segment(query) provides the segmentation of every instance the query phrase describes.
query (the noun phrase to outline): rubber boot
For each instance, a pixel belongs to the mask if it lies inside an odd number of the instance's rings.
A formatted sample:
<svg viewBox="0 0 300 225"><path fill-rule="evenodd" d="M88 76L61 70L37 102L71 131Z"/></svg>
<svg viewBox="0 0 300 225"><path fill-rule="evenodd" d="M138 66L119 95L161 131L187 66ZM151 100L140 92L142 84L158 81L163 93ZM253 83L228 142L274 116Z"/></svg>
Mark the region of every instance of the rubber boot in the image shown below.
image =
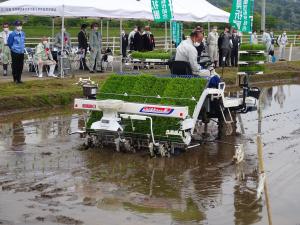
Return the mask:
<svg viewBox="0 0 300 225"><path fill-rule="evenodd" d="M51 77L56 77L58 76L54 75L55 65L50 65L49 73L48 76Z"/></svg>

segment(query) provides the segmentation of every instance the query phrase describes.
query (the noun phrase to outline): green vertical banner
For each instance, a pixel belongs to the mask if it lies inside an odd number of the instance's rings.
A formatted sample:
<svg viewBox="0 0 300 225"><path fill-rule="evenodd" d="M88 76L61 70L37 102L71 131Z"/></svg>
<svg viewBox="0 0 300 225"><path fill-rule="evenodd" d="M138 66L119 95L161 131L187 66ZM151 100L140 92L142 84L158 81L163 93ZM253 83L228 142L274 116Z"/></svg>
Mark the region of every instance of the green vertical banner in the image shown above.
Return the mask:
<svg viewBox="0 0 300 225"><path fill-rule="evenodd" d="M182 28L183 24L179 22L172 21L172 40L177 47L180 44L182 40Z"/></svg>
<svg viewBox="0 0 300 225"><path fill-rule="evenodd" d="M253 0L233 0L232 8L229 20L230 24L236 29L242 32L251 32L252 28L253 16L252 6L253 4Z"/></svg>
<svg viewBox="0 0 300 225"><path fill-rule="evenodd" d="M170 21L172 18L173 20L173 10L172 1L170 0L151 0L151 4L153 17L155 22L161 22Z"/></svg>

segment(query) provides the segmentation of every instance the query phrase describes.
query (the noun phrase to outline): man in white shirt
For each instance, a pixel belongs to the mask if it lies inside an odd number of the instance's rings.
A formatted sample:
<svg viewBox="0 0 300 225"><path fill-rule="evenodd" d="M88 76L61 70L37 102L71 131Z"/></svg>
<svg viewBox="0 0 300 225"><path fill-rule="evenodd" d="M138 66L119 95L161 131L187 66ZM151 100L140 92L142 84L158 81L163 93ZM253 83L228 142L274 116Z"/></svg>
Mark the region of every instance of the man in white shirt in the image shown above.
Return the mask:
<svg viewBox="0 0 300 225"><path fill-rule="evenodd" d="M215 66L216 68L217 66L219 57L218 54L218 42L219 36L217 32L217 28L215 25L212 30L209 34L207 39L208 51L210 57L212 62L214 62Z"/></svg>
<svg viewBox="0 0 300 225"><path fill-rule="evenodd" d="M202 41L203 39L203 33L200 31L198 31L197 30L192 32L189 39L182 41L178 47L176 49L176 54L175 61L182 61L189 62L191 66L192 72L193 74L198 75L200 71L200 66L197 61L198 51L197 53L196 47L198 47Z"/></svg>
<svg viewBox="0 0 300 225"><path fill-rule="evenodd" d="M288 42L288 38L287 37L286 31L284 31L283 34L280 35L277 40L277 44L279 45L279 60L285 60L285 49Z"/></svg>
<svg viewBox="0 0 300 225"><path fill-rule="evenodd" d="M266 46L266 50L268 59L268 62L272 62L272 58L274 54L274 42L272 45L272 39L270 33L266 31L261 31L262 35L262 41L265 46Z"/></svg>

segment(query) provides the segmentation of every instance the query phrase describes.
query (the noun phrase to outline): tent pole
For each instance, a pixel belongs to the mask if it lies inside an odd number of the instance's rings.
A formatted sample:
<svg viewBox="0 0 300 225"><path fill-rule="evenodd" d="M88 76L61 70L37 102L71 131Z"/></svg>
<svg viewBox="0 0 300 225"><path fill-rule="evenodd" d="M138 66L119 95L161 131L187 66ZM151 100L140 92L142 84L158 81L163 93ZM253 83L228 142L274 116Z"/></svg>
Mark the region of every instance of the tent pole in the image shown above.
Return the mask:
<svg viewBox="0 0 300 225"><path fill-rule="evenodd" d="M55 17L52 17L52 40L51 41L53 45L54 42L54 33L55 21Z"/></svg>
<svg viewBox="0 0 300 225"><path fill-rule="evenodd" d="M168 44L167 39L168 34L166 33L168 33L167 28L167 21L165 21L165 50L169 49L168 48Z"/></svg>
<svg viewBox="0 0 300 225"><path fill-rule="evenodd" d="M120 54L121 58L120 67L120 72L123 72L123 67L122 69L123 64L123 60L122 49L122 30L123 22L121 18L120 20Z"/></svg>
<svg viewBox="0 0 300 225"><path fill-rule="evenodd" d="M64 5L62 6L63 10L62 20L61 31L61 56L60 58L61 62L60 60L61 64L61 78L64 78L63 62L64 52L63 54L64 46L64 29L63 31L64 27Z"/></svg>
<svg viewBox="0 0 300 225"><path fill-rule="evenodd" d="M101 29L100 28L101 32L101 35L103 35L103 21L101 17L100 23Z"/></svg>
<svg viewBox="0 0 300 225"><path fill-rule="evenodd" d="M172 20L170 20L170 51L172 51L172 46L173 48L172 43Z"/></svg>
<svg viewBox="0 0 300 225"><path fill-rule="evenodd" d="M109 47L108 43L109 29L109 20L107 20L107 37L106 35L107 40L106 38L107 44L107 49Z"/></svg>
<svg viewBox="0 0 300 225"><path fill-rule="evenodd" d="M208 22L208 32L207 35L210 31L210 22Z"/></svg>

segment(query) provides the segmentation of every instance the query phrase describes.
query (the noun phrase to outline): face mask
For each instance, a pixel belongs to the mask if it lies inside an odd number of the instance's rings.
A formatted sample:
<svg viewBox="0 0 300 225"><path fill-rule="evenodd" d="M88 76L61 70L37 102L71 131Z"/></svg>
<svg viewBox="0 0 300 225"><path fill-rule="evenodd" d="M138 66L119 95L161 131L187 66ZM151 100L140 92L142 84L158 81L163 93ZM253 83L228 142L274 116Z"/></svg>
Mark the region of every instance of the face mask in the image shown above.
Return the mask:
<svg viewBox="0 0 300 225"><path fill-rule="evenodd" d="M236 36L237 34L238 33L233 33L233 36Z"/></svg>
<svg viewBox="0 0 300 225"><path fill-rule="evenodd" d="M47 45L47 41L43 41L43 44L46 45Z"/></svg>
<svg viewBox="0 0 300 225"><path fill-rule="evenodd" d="M194 42L194 46L197 47L201 46L200 45L200 43L198 42Z"/></svg>
<svg viewBox="0 0 300 225"><path fill-rule="evenodd" d="M4 31L7 32L9 31L9 28L3 28Z"/></svg>
<svg viewBox="0 0 300 225"><path fill-rule="evenodd" d="M94 30L97 31L98 29L98 27L94 27Z"/></svg>
<svg viewBox="0 0 300 225"><path fill-rule="evenodd" d="M16 27L17 31L21 31L22 30L22 26L18 26Z"/></svg>
<svg viewBox="0 0 300 225"><path fill-rule="evenodd" d="M283 35L286 35L286 33L283 33Z"/></svg>
<svg viewBox="0 0 300 225"><path fill-rule="evenodd" d="M217 32L217 29L213 29L213 32Z"/></svg>
<svg viewBox="0 0 300 225"><path fill-rule="evenodd" d="M135 29L133 30L136 32L139 30Z"/></svg>

